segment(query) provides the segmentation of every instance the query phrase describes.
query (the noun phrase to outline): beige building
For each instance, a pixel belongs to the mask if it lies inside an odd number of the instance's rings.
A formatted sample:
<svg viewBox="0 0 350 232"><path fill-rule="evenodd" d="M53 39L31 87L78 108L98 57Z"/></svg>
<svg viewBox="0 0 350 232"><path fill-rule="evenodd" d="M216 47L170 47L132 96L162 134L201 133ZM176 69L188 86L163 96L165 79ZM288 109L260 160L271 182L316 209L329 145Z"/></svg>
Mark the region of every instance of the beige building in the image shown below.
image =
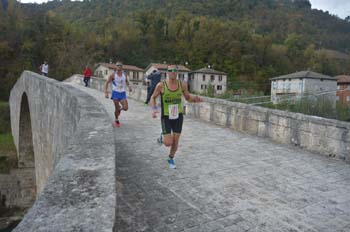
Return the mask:
<svg viewBox="0 0 350 232"><path fill-rule="evenodd" d="M309 71L303 71L277 77L270 79L272 81L271 86L271 101L275 104L285 100L292 101L300 100L302 97L310 95L316 98L319 96L325 96L335 103L336 99L337 83L337 79L332 77L317 73Z"/></svg>
<svg viewBox="0 0 350 232"><path fill-rule="evenodd" d="M168 64L153 63L149 64L145 70L145 72L146 76L150 75L153 71L153 70L158 69L158 70L161 74L162 78L163 81L165 79L167 70L169 64ZM188 78L189 73L191 70L186 67L182 65L177 65L178 67L178 77L181 81L182 80L187 76Z"/></svg>
<svg viewBox="0 0 350 232"><path fill-rule="evenodd" d="M189 82L189 91L193 93L202 93L206 91L211 84L214 88L214 93L216 94L220 94L224 93L227 89L227 74L223 72L208 68L204 68L197 70L190 73Z"/></svg>
<svg viewBox="0 0 350 232"><path fill-rule="evenodd" d="M143 83L144 77L144 70L138 67L131 65L127 65L123 64L123 70L127 76L130 82L135 85L140 85ZM100 78L107 79L117 68L116 64L102 63L100 63L95 70L94 75Z"/></svg>

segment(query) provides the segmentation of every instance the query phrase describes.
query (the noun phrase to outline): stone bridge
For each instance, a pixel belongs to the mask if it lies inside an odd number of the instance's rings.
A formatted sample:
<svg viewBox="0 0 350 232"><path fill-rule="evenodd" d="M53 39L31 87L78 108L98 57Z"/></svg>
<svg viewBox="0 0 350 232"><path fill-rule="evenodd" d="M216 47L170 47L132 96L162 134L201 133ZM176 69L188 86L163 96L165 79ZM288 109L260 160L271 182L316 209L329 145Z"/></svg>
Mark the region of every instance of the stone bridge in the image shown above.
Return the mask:
<svg viewBox="0 0 350 232"><path fill-rule="evenodd" d="M167 149L155 142L160 130L160 121L151 118L149 109L140 102L145 96L145 90L138 86L129 95L130 110L121 114L122 128L113 128L111 123L113 119L113 103L102 94L103 80L92 79L92 89L81 86L81 76L76 75L61 83L31 72L25 71L12 90L10 98L12 131L18 152L19 167L33 167L36 183L36 201L15 231L203 231L350 231L350 168L348 163L350 150L350 124L321 118L283 112L207 98L200 105L186 104L186 116L179 150L176 158L178 169L170 170L166 164Z"/></svg>

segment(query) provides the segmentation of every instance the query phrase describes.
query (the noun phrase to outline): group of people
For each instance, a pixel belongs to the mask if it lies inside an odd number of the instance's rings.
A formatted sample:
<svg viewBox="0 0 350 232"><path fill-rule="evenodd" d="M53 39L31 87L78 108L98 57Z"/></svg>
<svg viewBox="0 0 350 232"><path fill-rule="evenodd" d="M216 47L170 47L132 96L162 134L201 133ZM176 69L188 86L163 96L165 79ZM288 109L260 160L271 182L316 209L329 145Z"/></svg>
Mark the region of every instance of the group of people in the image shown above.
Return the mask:
<svg viewBox="0 0 350 232"><path fill-rule="evenodd" d="M84 70L83 72L84 76L84 78L83 80L85 84L85 87L89 87L91 77L92 73L91 70L88 65L87 65ZM44 63L40 65L39 70L40 70L42 75L47 77L48 75L49 70L49 66L47 61L44 61Z"/></svg>
<svg viewBox="0 0 350 232"><path fill-rule="evenodd" d="M161 74L156 70L147 78L148 86L148 95L145 103L150 105L152 111L151 115L153 118L157 118L157 114L160 113L161 129L162 130L160 138L157 138L158 142L170 148L167 160L169 167L175 169L176 165L174 160L176 152L178 148L180 136L182 131L183 118L182 95L189 102L195 103L202 102L201 98L197 96L193 97L189 93L186 82L182 82L177 78L178 74L178 69L177 65L168 65L167 74L167 78L163 81L161 81ZM115 126L120 127L119 118L121 111L128 111L128 104L126 94L127 87L132 92L128 79L122 69L122 63L117 61L117 71L110 75L105 84L104 90L106 98L109 98L109 86L112 82L112 88L111 99L113 100L115 108ZM159 109L157 106L156 100L158 96L161 96L161 106Z"/></svg>
<svg viewBox="0 0 350 232"><path fill-rule="evenodd" d="M178 65L168 65L167 72L167 78L163 81L161 81L161 73L156 69L146 78L147 88L147 98L145 104L150 105L151 109L151 116L155 119L160 112L161 134L157 141L162 144L170 148L167 160L169 167L175 169L176 165L174 160L179 144L179 140L181 135L183 122L183 118L182 95L189 102L195 103L202 102L201 98L197 96L194 97L189 94L186 81L183 82L177 78L178 74ZM123 71L123 64L119 60L116 64L116 69L114 73L109 76L105 83L104 89L105 97L109 99L109 86L112 84L111 98L113 101L115 108L114 114L115 118L114 124L116 127L120 127L120 123L119 118L122 111L128 111L128 103L126 93L126 89L132 91L129 81L126 75ZM91 79L91 69L87 66L86 66L83 73L85 86L88 87ZM49 66L46 60L40 67L42 75L48 76ZM161 96L160 108L157 107L156 100L158 96Z"/></svg>

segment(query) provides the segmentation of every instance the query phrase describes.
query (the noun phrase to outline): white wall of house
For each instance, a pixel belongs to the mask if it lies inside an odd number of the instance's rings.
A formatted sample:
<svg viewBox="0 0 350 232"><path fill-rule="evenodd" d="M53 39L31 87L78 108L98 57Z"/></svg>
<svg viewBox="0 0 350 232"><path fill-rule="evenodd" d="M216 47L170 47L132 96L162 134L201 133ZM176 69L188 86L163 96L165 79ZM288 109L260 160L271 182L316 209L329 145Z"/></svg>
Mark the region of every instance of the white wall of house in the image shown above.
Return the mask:
<svg viewBox="0 0 350 232"><path fill-rule="evenodd" d="M124 70L124 71L128 77L129 81L134 85L142 85L142 84L144 81L144 73L139 71L129 70Z"/></svg>
<svg viewBox="0 0 350 232"><path fill-rule="evenodd" d="M194 93L201 93L205 92L208 88L209 85L213 85L215 94L221 94L227 91L227 75L215 74L196 73L192 73L190 77L189 84L190 91Z"/></svg>
<svg viewBox="0 0 350 232"><path fill-rule="evenodd" d="M101 65L95 70L94 74L95 76L100 78L107 79L112 72L109 71L109 68L105 67Z"/></svg>
<svg viewBox="0 0 350 232"><path fill-rule="evenodd" d="M188 76L190 72L178 71L178 78L179 80L183 80L185 76ZM146 77L151 74L155 69L156 71L156 68L154 66L150 66L149 69L147 69L145 73L145 77ZM161 74L162 80L164 80L167 76L167 70L158 70Z"/></svg>
<svg viewBox="0 0 350 232"><path fill-rule="evenodd" d="M143 83L144 79L144 73L140 71L128 70L123 70L126 75L131 83L135 85L139 85ZM95 71L94 73L96 77L102 78L106 80L110 75L114 73L114 70L106 67L102 65L100 65Z"/></svg>
<svg viewBox="0 0 350 232"><path fill-rule="evenodd" d="M275 104L277 103L283 99L287 98L289 100L293 100L300 99L303 94L305 90L305 78L301 78L299 79L280 79L272 81L271 88L271 101Z"/></svg>

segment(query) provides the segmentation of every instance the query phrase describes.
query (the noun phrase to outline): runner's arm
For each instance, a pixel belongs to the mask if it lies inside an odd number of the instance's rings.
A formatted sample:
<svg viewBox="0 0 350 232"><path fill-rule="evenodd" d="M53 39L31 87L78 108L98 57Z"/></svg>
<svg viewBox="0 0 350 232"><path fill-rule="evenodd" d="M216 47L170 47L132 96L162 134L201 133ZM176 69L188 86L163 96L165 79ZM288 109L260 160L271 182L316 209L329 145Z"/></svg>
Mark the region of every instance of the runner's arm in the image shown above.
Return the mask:
<svg viewBox="0 0 350 232"><path fill-rule="evenodd" d="M127 85L130 92L132 91L131 86L130 88L130 83L127 76L126 77L126 85Z"/></svg>
<svg viewBox="0 0 350 232"><path fill-rule="evenodd" d="M190 94L186 85L186 83L182 83L182 87L183 93L184 96L187 101L193 103L202 102L203 100L203 99L197 96L193 97Z"/></svg>
<svg viewBox="0 0 350 232"><path fill-rule="evenodd" d="M158 83L151 97L150 101L150 105L152 109L152 116L155 117L156 117L156 114L158 111L156 104L156 99L161 93L163 88L163 84L162 83Z"/></svg>
<svg viewBox="0 0 350 232"><path fill-rule="evenodd" d="M109 84L112 80L113 76L113 74L109 76L105 83L105 89L104 87L105 97L108 98L108 88Z"/></svg>

